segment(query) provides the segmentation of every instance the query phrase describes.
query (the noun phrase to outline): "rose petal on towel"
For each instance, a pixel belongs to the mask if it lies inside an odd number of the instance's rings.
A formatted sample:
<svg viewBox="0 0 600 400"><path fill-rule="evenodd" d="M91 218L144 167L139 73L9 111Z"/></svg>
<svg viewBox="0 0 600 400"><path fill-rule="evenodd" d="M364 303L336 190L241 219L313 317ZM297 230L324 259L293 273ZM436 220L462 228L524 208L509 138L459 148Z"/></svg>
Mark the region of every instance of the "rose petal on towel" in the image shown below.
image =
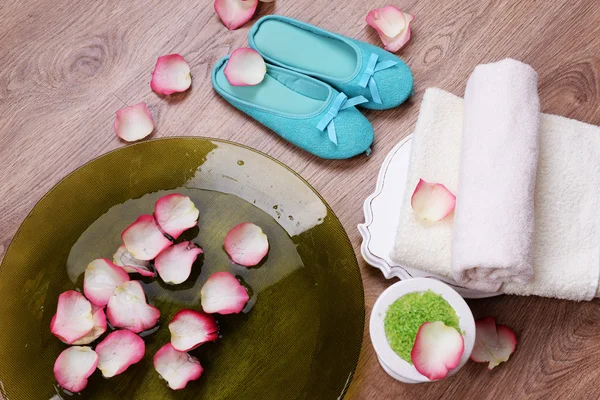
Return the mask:
<svg viewBox="0 0 600 400"><path fill-rule="evenodd" d="M85 296L95 305L102 307L106 306L115 289L125 282L130 280L126 272L121 268L115 265L107 259L103 258L92 261L85 270L83 286Z"/></svg>
<svg viewBox="0 0 600 400"><path fill-rule="evenodd" d="M229 272L216 272L211 275L201 289L201 301L204 312L209 313L218 313L223 315L237 313L241 312L249 299L248 293L245 287Z"/></svg>
<svg viewBox="0 0 600 400"><path fill-rule="evenodd" d="M107 326L107 322L105 313L103 308L92 304L92 313L93 317L94 325L91 331L84 336L73 343L75 345L86 345L91 343L94 341L104 333L106 332Z"/></svg>
<svg viewBox="0 0 600 400"><path fill-rule="evenodd" d="M117 250L113 256L113 263L118 266L122 268L125 272L130 273L138 273L143 276L150 277L154 277L155 273L150 269L150 261L139 260L134 257L127 250L126 245L121 245Z"/></svg>
<svg viewBox="0 0 600 400"><path fill-rule="evenodd" d="M230 30L234 30L242 26L250 20L254 14L259 0L214 0L214 9L225 26Z"/></svg>
<svg viewBox="0 0 600 400"><path fill-rule="evenodd" d="M117 110L114 125L114 132L122 139L129 142L140 140L151 134L154 129L154 125L152 117L145 103L144 102Z"/></svg>
<svg viewBox="0 0 600 400"><path fill-rule="evenodd" d="M507 361L516 348L517 341L515 333L507 327L502 325L496 325L495 321L493 317L487 317L475 321L476 331L476 335L475 344L471 356L471 360L477 362L488 362L488 369L491 370L496 366L503 362Z"/></svg>
<svg viewBox="0 0 600 400"><path fill-rule="evenodd" d="M464 340L462 336L455 328L447 326L442 322L437 321L435 322L427 322L421 325L418 331L413 348L411 352L411 359L417 371L431 380L437 380L445 378L452 369L457 367L464 352Z"/></svg>
<svg viewBox="0 0 600 400"><path fill-rule="evenodd" d="M158 350L153 359L155 369L159 373L161 377L167 381L169 387L174 390L179 390L184 388L188 382L200 378L203 372L203 369L198 359L192 356L187 353L176 350L170 342Z"/></svg>
<svg viewBox="0 0 600 400"><path fill-rule="evenodd" d="M83 295L76 291L71 290L61 294L58 299L57 311L51 321L50 327L51 333L65 343L70 344L80 339L89 333L94 328L94 320L92 312L92 305Z"/></svg>
<svg viewBox="0 0 600 400"><path fill-rule="evenodd" d="M96 368L98 363L98 355L90 347L80 346L74 346L66 349L60 354L56 360L53 368L55 377L61 387L73 393L77 393L83 390L87 385L88 381L88 377L92 375Z"/></svg>
<svg viewBox="0 0 600 400"><path fill-rule="evenodd" d="M176 350L181 351L189 351L194 349L202 344L210 341L214 341L218 339L218 327L214 318L210 315L192 310L184 309L177 313L169 324L169 330L171 334L171 343Z"/></svg>
<svg viewBox="0 0 600 400"><path fill-rule="evenodd" d="M124 372L128 367L141 361L145 353L145 344L143 339L136 334L128 330L118 330L111 333L101 342L97 346L95 350L99 357L98 366L105 378L109 378Z"/></svg>
<svg viewBox="0 0 600 400"><path fill-rule="evenodd" d="M196 260L198 255L203 253L203 250L194 243L187 241L169 247L162 251L155 259L155 268L161 278L165 283L174 284L180 284L187 280L191 273L193 264Z"/></svg>
<svg viewBox="0 0 600 400"><path fill-rule="evenodd" d="M136 333L147 330L155 326L160 316L160 312L157 308L147 304L145 294L141 285L138 281L129 281L116 288L108 303L107 310L108 319L112 325L118 328L124 328Z"/></svg>
<svg viewBox="0 0 600 400"><path fill-rule="evenodd" d="M155 68L152 74L151 85L151 89L155 92L159 94L169 95L173 93L182 92L186 91L191 85L192 81L190 68L188 64L180 54L170 54L158 58Z"/></svg>
<svg viewBox="0 0 600 400"><path fill-rule="evenodd" d="M135 258L141 260L152 260L163 250L172 244L170 240L164 236L152 215L145 214L140 216L135 222L123 231L122 235L122 239L129 253Z"/></svg>
<svg viewBox="0 0 600 400"><path fill-rule="evenodd" d="M418 216L429 221L438 221L443 219L454 210L456 202L456 198L444 185L437 183L429 183L420 178L411 198L411 206Z"/></svg>
<svg viewBox="0 0 600 400"><path fill-rule="evenodd" d="M269 245L267 237L259 226L252 223L241 223L230 230L225 237L224 247L232 261L240 265L249 267L257 265L266 255L269 249Z"/></svg>
<svg viewBox="0 0 600 400"><path fill-rule="evenodd" d="M232 53L224 69L224 74L228 81L233 86L253 86L262 82L266 73L266 65L261 55L255 50L248 48L239 48Z"/></svg>
<svg viewBox="0 0 600 400"><path fill-rule="evenodd" d="M155 204L155 218L160 228L167 234L176 239L186 230L195 226L197 223L199 215L199 211L189 197L176 193L161 197Z"/></svg>
<svg viewBox="0 0 600 400"><path fill-rule="evenodd" d="M373 10L369 12L366 18L366 22L376 30L384 45L385 49L391 52L396 52L407 43L411 35L410 23L414 20L414 16L410 14L401 11L395 7L391 6L387 6L382 8Z"/></svg>

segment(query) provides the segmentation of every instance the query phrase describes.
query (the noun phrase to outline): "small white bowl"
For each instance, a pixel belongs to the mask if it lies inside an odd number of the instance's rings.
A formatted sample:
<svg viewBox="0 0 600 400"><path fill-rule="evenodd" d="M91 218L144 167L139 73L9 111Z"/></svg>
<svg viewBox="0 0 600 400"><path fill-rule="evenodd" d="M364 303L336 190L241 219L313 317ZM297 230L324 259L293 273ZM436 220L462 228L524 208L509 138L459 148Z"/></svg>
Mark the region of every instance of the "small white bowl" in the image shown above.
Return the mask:
<svg viewBox="0 0 600 400"><path fill-rule="evenodd" d="M455 311L459 319L459 325L464 334L464 352L458 366L449 372L448 376L453 375L461 369L468 360L473 349L475 338L475 325L473 316L470 309L464 300L454 289L439 281L427 278L415 278L397 282L382 293L376 302L372 311L370 321L370 332L371 340L377 354L379 362L384 370L395 379L407 383L416 383L431 382L428 378L422 375L410 364L398 356L390 346L384 330L384 319L389 306L399 298L407 294L415 292L423 292L430 290L444 298Z"/></svg>

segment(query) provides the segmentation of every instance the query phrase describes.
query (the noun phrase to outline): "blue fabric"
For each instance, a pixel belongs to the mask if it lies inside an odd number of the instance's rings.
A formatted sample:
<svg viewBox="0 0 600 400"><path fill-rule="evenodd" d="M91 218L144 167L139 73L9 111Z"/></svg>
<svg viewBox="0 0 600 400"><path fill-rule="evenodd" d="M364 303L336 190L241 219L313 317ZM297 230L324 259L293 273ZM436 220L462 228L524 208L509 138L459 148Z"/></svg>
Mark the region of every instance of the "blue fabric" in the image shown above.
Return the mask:
<svg viewBox="0 0 600 400"><path fill-rule="evenodd" d="M372 109L386 109L395 107L406 101L413 91L413 76L407 65L398 57L378 47L318 28L312 25L286 17L275 15L268 15L258 20L249 32L249 45L260 53L267 62L320 79L350 97L364 96L370 101L359 106ZM376 57L376 64L365 86L361 85L370 62ZM333 62L338 64L351 62L357 65L338 65L344 76L335 73L336 65L326 69L323 62ZM323 52L333 46L338 46L331 57L323 57ZM261 24L269 27L268 35L260 35ZM315 52L310 49L318 40L324 41ZM297 35L298 28L304 30L307 34ZM309 39L301 40L309 34L314 36ZM286 30L285 25L294 28ZM350 50L356 55L349 54Z"/></svg>
<svg viewBox="0 0 600 400"><path fill-rule="evenodd" d="M369 101L362 96L355 97L349 100L344 93L339 93L335 99L327 112L319 122L316 128L323 132L327 128L329 140L337 145L338 144L334 121L340 111Z"/></svg>
<svg viewBox="0 0 600 400"><path fill-rule="evenodd" d="M289 142L319 157L330 159L345 159L368 151L374 139L374 133L370 122L353 106L361 99L338 101L340 107L334 117L336 145L329 137L329 128L321 130L317 127L333 107L338 107L334 102L341 94L325 83L302 74L272 65L267 64L267 83L273 78L295 94L281 96L280 86L276 95L272 90L272 82L267 86L256 85L248 95L238 87L230 86L224 75L223 71L229 56L217 61L212 71L212 83L216 92L232 105L272 130ZM299 96L310 97L311 103L320 102L320 107L315 107L315 111L308 113L295 111L294 104L281 105L277 108L266 106L270 102L260 98L278 95L281 102L288 102Z"/></svg>

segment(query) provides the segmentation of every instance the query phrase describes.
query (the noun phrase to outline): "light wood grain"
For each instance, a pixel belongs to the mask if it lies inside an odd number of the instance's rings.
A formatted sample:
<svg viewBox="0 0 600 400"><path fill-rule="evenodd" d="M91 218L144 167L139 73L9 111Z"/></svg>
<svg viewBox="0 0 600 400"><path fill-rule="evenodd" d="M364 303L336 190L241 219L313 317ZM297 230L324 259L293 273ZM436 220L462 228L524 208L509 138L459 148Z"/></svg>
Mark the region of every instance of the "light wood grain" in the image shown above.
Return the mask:
<svg viewBox="0 0 600 400"><path fill-rule="evenodd" d="M405 105L393 110L365 112L377 132L373 155L344 161L325 161L298 150L226 103L211 90L209 72L216 59L245 44L249 25L229 33L219 21L209 1L119 0L78 1L70 0L3 0L0 6L0 241L1 257L19 225L37 201L67 173L107 151L124 146L111 131L115 109L142 101L147 102L158 126L152 137L201 135L229 139L254 147L280 160L299 172L323 195L341 219L359 255L360 237L355 226L363 220L362 201L373 191L378 170L387 152L413 129L424 89L433 85L462 96L467 77L477 64L512 57L531 64L539 73L542 110L600 125L600 5L597 0L419 0L394 0L393 4L416 15L411 42L400 53L414 72L416 96ZM519 333L518 349L509 362L490 372L482 365L470 363L455 377L435 384L410 386L393 381L380 369L366 329L359 366L347 398L368 399L593 399L600 398L600 310L598 300L582 304L549 299L507 296L470 302L476 317L493 315ZM260 3L256 17L273 12L296 18L378 45L378 35L363 21L369 9L386 5L384 1L279 0L270 4ZM191 65L194 85L189 93L162 99L150 91L150 74L158 56L174 52L181 53ZM392 283L359 258L364 283L367 318L378 295Z"/></svg>

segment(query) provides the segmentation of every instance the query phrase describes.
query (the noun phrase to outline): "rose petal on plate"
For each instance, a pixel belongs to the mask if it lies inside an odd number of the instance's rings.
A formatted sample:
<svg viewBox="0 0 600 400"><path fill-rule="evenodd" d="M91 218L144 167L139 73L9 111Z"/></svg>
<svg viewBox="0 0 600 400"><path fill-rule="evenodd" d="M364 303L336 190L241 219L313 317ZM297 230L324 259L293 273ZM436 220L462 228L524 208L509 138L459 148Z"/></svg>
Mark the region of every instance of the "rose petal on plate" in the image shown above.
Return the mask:
<svg viewBox="0 0 600 400"><path fill-rule="evenodd" d="M106 306L115 289L125 282L130 280L126 272L121 268L115 265L109 260L105 258L93 260L85 270L83 286L85 296L95 305L102 307Z"/></svg>
<svg viewBox="0 0 600 400"><path fill-rule="evenodd" d="M116 113L116 118L114 124L114 132L122 139L129 142L140 140L151 134L154 129L154 125L152 117L145 103L141 103L120 109Z"/></svg>
<svg viewBox="0 0 600 400"><path fill-rule="evenodd" d="M254 14L259 0L214 0L214 9L225 26L230 30L234 30L240 27L249 21Z"/></svg>
<svg viewBox="0 0 600 400"><path fill-rule="evenodd" d="M135 333L138 333L150 329L156 325L160 316L160 312L157 308L147 304L145 294L141 285L138 281L129 281L116 288L108 303L107 310L108 321L115 327L127 329Z"/></svg>
<svg viewBox="0 0 600 400"><path fill-rule="evenodd" d="M257 265L266 255L269 249L269 245L267 237L259 226L251 223L241 223L230 230L225 237L224 246L226 251L233 262L248 267Z"/></svg>
<svg viewBox="0 0 600 400"><path fill-rule="evenodd" d="M96 368L98 363L98 355L90 347L82 346L74 346L66 349L60 354L56 360L53 368L55 377L61 387L73 393L77 393L83 390L87 385L88 381L88 377L92 375Z"/></svg>
<svg viewBox="0 0 600 400"><path fill-rule="evenodd" d="M210 341L214 341L218 339L218 326L214 318L210 315L192 310L184 309L176 313L169 325L169 330L171 334L171 343L176 350L181 351L189 351L194 349L202 344Z"/></svg>
<svg viewBox="0 0 600 400"><path fill-rule="evenodd" d="M456 198L444 185L437 183L428 183L421 178L415 189L411 198L411 205L416 214L423 219L430 221L438 221L443 219L454 210L456 202Z"/></svg>
<svg viewBox="0 0 600 400"><path fill-rule="evenodd" d="M78 292L71 290L61 294L58 299L57 311L52 320L50 326L51 333L67 344L71 344L89 333L94 328L94 321L92 313L92 305L83 295Z"/></svg>
<svg viewBox="0 0 600 400"><path fill-rule="evenodd" d="M193 263L195 262L198 255L203 253L203 250L194 243L187 241L169 247L162 251L155 259L155 268L161 278L165 283L174 284L179 284L187 280L191 273Z"/></svg>
<svg viewBox="0 0 600 400"><path fill-rule="evenodd" d="M496 366L503 362L507 361L516 348L517 341L515 333L507 327L502 325L496 325L495 321L493 317L487 317L475 321L476 331L476 335L475 344L471 356L471 360L477 362L488 362L488 369L491 370Z"/></svg>
<svg viewBox="0 0 600 400"><path fill-rule="evenodd" d="M411 30L410 23L414 20L414 16L410 14L401 11L395 7L391 6L387 6L380 9L375 9L369 12L366 18L366 22L376 30L384 45L385 49L391 52L396 52L409 41L411 34Z"/></svg>
<svg viewBox="0 0 600 400"><path fill-rule="evenodd" d="M199 211L189 197L178 194L169 194L158 199L155 205L155 218L158 224L163 231L175 239L176 239L186 230L196 226L199 215Z"/></svg>
<svg viewBox="0 0 600 400"><path fill-rule="evenodd" d="M86 345L91 343L94 341L104 333L106 332L107 326L107 322L105 313L103 308L92 304L92 313L93 317L94 325L91 331L87 334L73 343L75 345Z"/></svg>
<svg viewBox="0 0 600 400"><path fill-rule="evenodd" d="M136 334L128 330L116 330L108 335L104 340L97 345L96 352L99 358L98 367L105 378L109 378L124 372L128 367L141 361L145 353L145 344L143 339Z"/></svg>
<svg viewBox="0 0 600 400"><path fill-rule="evenodd" d="M122 268L125 272L130 273L138 273L143 276L150 277L154 277L155 273L150 268L150 261L139 260L134 257L127 250L126 245L121 245L117 250L113 256L113 263L118 266Z"/></svg>
<svg viewBox="0 0 600 400"><path fill-rule="evenodd" d="M152 215L144 214L139 217L135 222L123 231L122 238L124 244L128 252L135 258L141 260L152 260L163 250L172 244L170 240L164 236Z"/></svg>
<svg viewBox="0 0 600 400"><path fill-rule="evenodd" d="M187 353L176 350L170 342L158 350L153 359L155 369L159 373L161 377L167 381L169 387L174 390L179 390L184 388L188 382L198 379L203 374L203 369L198 359L192 356Z"/></svg>
<svg viewBox="0 0 600 400"><path fill-rule="evenodd" d="M266 65L263 58L256 50L248 48L238 48L233 52L228 60L224 70L224 74L229 83L233 86L253 86L262 82L266 73Z"/></svg>
<svg viewBox="0 0 600 400"><path fill-rule="evenodd" d="M204 312L209 313L218 313L223 315L237 313L241 312L249 299L248 293L245 287L229 272L216 272L211 275L201 289L201 301Z"/></svg>
<svg viewBox="0 0 600 400"><path fill-rule="evenodd" d="M421 325L418 331L413 348L411 352L411 359L418 372L433 381L445 378L450 371L458 366L464 351L464 341L462 336L455 328L447 326L442 322L438 321L434 322L427 322Z"/></svg>
<svg viewBox="0 0 600 400"><path fill-rule="evenodd" d="M159 57L156 63L155 68L152 74L151 85L151 89L155 92L159 94L169 95L173 93L184 92L191 86L192 81L190 68L188 64L180 54L171 54Z"/></svg>

